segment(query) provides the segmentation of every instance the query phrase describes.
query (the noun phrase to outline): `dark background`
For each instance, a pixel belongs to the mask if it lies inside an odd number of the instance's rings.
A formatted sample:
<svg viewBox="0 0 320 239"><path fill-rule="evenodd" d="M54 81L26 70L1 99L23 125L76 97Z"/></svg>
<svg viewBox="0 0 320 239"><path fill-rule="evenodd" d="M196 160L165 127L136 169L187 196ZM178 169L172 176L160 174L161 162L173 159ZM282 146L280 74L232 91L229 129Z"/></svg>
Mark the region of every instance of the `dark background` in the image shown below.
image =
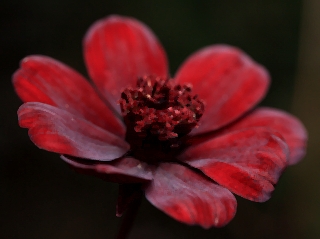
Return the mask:
<svg viewBox="0 0 320 239"><path fill-rule="evenodd" d="M117 186L92 177L76 174L61 161L58 155L37 149L28 138L27 130L18 128L16 112L22 102L15 94L11 84L11 76L18 67L20 59L31 54L48 55L71 66L87 76L82 57L82 38L88 28L94 21L111 14L120 14L134 17L144 22L152 28L166 49L170 63L171 75L175 72L181 62L194 51L209 44L225 43L237 46L269 69L273 81L268 95L262 104L293 112L304 121L310 133L310 153L300 164L286 169L270 201L262 204L251 202L238 197L238 211L233 221L224 228L205 230L196 226L188 226L177 222L152 206L144 200L130 238L134 239L161 238L235 238L239 239L262 238L320 238L319 151L317 138L312 135L320 128L315 121L319 102L316 82L309 91L308 79L319 79L317 72L304 76L303 72L308 71L303 64L308 57L304 50L308 45L309 24L314 24L317 19L304 21L309 15L306 1L298 0L214 0L210 1L200 0L144 0L140 1L124 0L115 1L105 0L31 0L25 1L7 0L0 3L0 145L0 238L9 239L62 239L69 238L86 239L113 238L120 220L115 217L115 206L117 191ZM312 62L319 67L320 58L315 58ZM306 103L304 99L308 95L311 101ZM315 38L319 37L317 32Z"/></svg>

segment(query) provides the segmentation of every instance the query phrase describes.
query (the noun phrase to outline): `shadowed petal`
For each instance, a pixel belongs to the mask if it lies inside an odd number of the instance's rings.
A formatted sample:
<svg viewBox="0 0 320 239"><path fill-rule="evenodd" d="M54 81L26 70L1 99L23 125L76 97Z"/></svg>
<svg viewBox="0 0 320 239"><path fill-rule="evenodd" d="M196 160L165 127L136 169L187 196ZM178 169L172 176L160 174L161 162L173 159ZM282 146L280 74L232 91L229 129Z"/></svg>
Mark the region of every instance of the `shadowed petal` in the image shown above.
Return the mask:
<svg viewBox="0 0 320 239"><path fill-rule="evenodd" d="M153 178L152 174L152 170L148 166L148 165L136 159L130 157L117 159L109 162L99 162L79 159L64 155L60 157L66 162L76 171L82 173L91 175L96 176L103 179L107 181L118 183L144 183L149 181Z"/></svg>
<svg viewBox="0 0 320 239"><path fill-rule="evenodd" d="M167 76L168 74L166 55L161 45L151 30L142 23L132 18L123 17L115 15L102 19L93 24L87 33L84 40L84 51L86 64L91 77L102 93L113 105L120 112L119 106L115 103L120 99L120 94L123 89L129 86L133 86L139 77L146 75Z"/></svg>
<svg viewBox="0 0 320 239"><path fill-rule="evenodd" d="M269 77L267 71L261 66L256 63L244 53L238 49L230 46L222 45L210 46L201 50L190 56L177 72L175 79L178 83L192 83L194 93L198 94L200 99L204 100L205 106L205 110L203 115L199 122L200 126L192 131L191 134L196 134L203 133L217 129L229 123L239 117L258 103L264 97L269 84Z"/></svg>
<svg viewBox="0 0 320 239"><path fill-rule="evenodd" d="M115 134L124 138L125 132L125 128L121 120L117 118L109 108L104 104L95 91L85 78L69 67L60 62L45 56L30 56L23 59L20 67L13 76L13 83L16 91L20 98L25 102L39 102L51 105L67 111L77 116L85 119Z"/></svg>
<svg viewBox="0 0 320 239"><path fill-rule="evenodd" d="M40 148L50 151L62 154L66 154L78 157L86 158L104 161L112 160L121 156L126 153L130 146L123 140L117 136L77 116L66 111L47 104L32 102L22 104L18 111L19 123L21 127L29 128L29 135L31 140Z"/></svg>
<svg viewBox="0 0 320 239"><path fill-rule="evenodd" d="M209 177L236 194L250 200L262 202L268 200L280 175L286 166L287 162L288 147L284 141L268 130L264 128L251 128L240 131L236 131L217 137L198 145L189 147L183 154L179 156L179 159L200 170Z"/></svg>
<svg viewBox="0 0 320 239"><path fill-rule="evenodd" d="M288 161L288 164L291 165L297 163L302 159L306 152L306 145L308 136L305 128L299 119L283 111L275 109L269 108L258 108L236 122L226 128L222 133L232 132L231 131L253 127L267 127L271 129L280 133L285 140L288 146L289 146L290 154Z"/></svg>
<svg viewBox="0 0 320 239"><path fill-rule="evenodd" d="M181 165L165 163L158 167L154 174L154 179L146 189L146 198L156 207L177 220L192 225L199 225L205 228L208 228L212 226L220 227L226 224L234 217L236 210L236 200L230 191L218 185L201 175Z"/></svg>

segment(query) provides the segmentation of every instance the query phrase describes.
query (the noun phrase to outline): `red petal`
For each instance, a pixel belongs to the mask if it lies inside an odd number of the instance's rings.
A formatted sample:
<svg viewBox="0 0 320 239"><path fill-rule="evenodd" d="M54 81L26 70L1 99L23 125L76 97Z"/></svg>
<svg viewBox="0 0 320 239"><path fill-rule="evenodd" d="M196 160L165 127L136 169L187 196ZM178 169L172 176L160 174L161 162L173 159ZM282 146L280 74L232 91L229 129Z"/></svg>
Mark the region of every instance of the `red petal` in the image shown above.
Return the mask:
<svg viewBox="0 0 320 239"><path fill-rule="evenodd" d="M129 145L123 140L117 136L77 116L66 111L47 104L31 102L22 105L18 111L19 121L20 127L29 128L29 135L32 141L40 148L50 151L62 154L68 154L73 156L105 161L112 160L121 156L128 151Z"/></svg>
<svg viewBox="0 0 320 239"><path fill-rule="evenodd" d="M201 126L190 133L194 134L203 133L217 129L229 123L237 118L257 104L264 96L267 90L269 83L269 77L267 71L238 49L230 46L220 45L206 47L189 57L179 70L175 78L178 83L192 83L194 92L205 102L205 111L199 123Z"/></svg>
<svg viewBox="0 0 320 239"><path fill-rule="evenodd" d="M98 21L90 28L85 37L84 42L84 51L86 64L91 77L102 93L113 105L118 110L120 109L116 103L120 99L120 94L123 89L136 83L138 77L146 75L168 76L167 61L164 50L152 31L144 24L132 18L121 17L114 15Z"/></svg>
<svg viewBox="0 0 320 239"><path fill-rule="evenodd" d="M151 169L148 166L148 165L136 159L132 158L122 158L118 159L108 162L94 162L86 160L82 160L63 155L60 157L78 172L91 175L99 177L107 181L118 183L144 183L149 181L153 178Z"/></svg>
<svg viewBox="0 0 320 239"><path fill-rule="evenodd" d="M302 159L306 152L306 145L308 136L305 128L301 122L295 117L283 111L269 108L258 108L252 112L230 126L228 126L222 133L230 132L236 130L248 128L253 127L267 127L271 129L280 133L285 140L289 147L290 153L288 164L290 165L294 164L298 162Z"/></svg>
<svg viewBox="0 0 320 239"><path fill-rule="evenodd" d="M21 62L21 68L14 73L13 80L14 87L17 93L24 102L39 102L51 105L65 110L77 116L85 119L119 136L124 137L125 133L124 125L102 101L89 83L78 73L64 64L45 56L32 56L24 58Z"/></svg>
<svg viewBox="0 0 320 239"><path fill-rule="evenodd" d="M287 157L288 149L286 144L278 137L264 128L253 128L244 130L232 132L212 139L201 144L189 148L178 158L182 161L200 170L209 177L236 194L248 199L261 202L269 199L274 188L273 184L275 184L287 164Z"/></svg>
<svg viewBox="0 0 320 239"><path fill-rule="evenodd" d="M206 228L213 226L219 227L225 225L234 217L236 210L236 201L231 192L209 180L197 173L181 165L175 164L164 163L157 168L154 175L154 179L146 189L146 198L156 207L165 212L165 213L179 221L192 225L196 224Z"/></svg>

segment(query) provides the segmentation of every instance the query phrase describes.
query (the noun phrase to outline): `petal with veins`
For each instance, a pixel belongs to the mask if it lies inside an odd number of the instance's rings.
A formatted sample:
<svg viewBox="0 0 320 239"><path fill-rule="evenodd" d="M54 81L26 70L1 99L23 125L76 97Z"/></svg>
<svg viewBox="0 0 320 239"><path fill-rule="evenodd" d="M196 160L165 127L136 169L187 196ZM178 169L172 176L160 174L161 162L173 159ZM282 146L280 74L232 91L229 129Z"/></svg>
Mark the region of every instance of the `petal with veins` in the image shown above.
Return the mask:
<svg viewBox="0 0 320 239"><path fill-rule="evenodd" d="M136 83L137 79L145 75L168 76L167 62L166 55L160 43L150 29L142 23L132 18L124 17L114 15L98 21L88 30L84 40L84 55L89 74L103 95L113 104L114 108L120 111L117 101L119 100L121 91L125 88L131 86Z"/></svg>
<svg viewBox="0 0 320 239"><path fill-rule="evenodd" d="M175 80L180 84L185 84L190 83L193 87L193 92L199 95L199 98L203 100L205 104L205 110L203 115L199 122L199 128L194 129L191 134L205 133L219 128L231 122L239 117L256 105L265 95L269 84L269 76L267 72L264 68L253 61L252 59L239 49L225 45L213 45L200 50L189 57L182 65L175 76Z"/></svg>
<svg viewBox="0 0 320 239"><path fill-rule="evenodd" d="M13 82L16 92L24 102L38 102L51 105L67 111L92 123L119 136L124 138L125 132L125 128L123 123L103 102L99 97L93 88L86 80L86 79L74 70L60 62L49 57L37 55L39 56L30 56L23 59L20 67L13 76Z"/></svg>
<svg viewBox="0 0 320 239"><path fill-rule="evenodd" d="M283 111L271 108L261 107L251 112L244 117L235 122L231 125L227 127L220 133L225 133L230 132L236 130L254 127L265 127L275 131L279 132L286 142L289 148L290 152L288 163L290 165L298 163L302 159L306 152L307 137L307 132L305 128L298 118Z"/></svg>
<svg viewBox="0 0 320 239"><path fill-rule="evenodd" d="M95 176L104 179L102 180L118 183L144 183L149 181L153 179L152 170L147 164L140 161L134 158L130 157L126 157L118 159L108 162L100 162L75 158L66 155L62 155L61 158L72 167L75 171L86 174Z"/></svg>
<svg viewBox="0 0 320 239"><path fill-rule="evenodd" d="M53 152L71 155L77 157L87 158L104 161L110 161L123 155L129 150L129 145L121 138L77 116L66 111L53 106L41 103L30 102L22 105L18 111L19 123L21 127L28 128L30 139L40 148Z"/></svg>
<svg viewBox="0 0 320 239"><path fill-rule="evenodd" d="M208 228L212 226L221 227L228 223L235 215L237 204L235 198L230 191L216 184L205 177L185 167L177 164L163 163L155 170L154 179L146 188L146 198L156 207L177 220L192 225L199 225L205 228Z"/></svg>
<svg viewBox="0 0 320 239"><path fill-rule="evenodd" d="M264 128L251 128L248 129L231 132L212 139L198 145L191 146L183 154L179 156L180 160L200 170L209 177L221 185L233 192L247 199L260 202L268 200L280 175L287 165L288 147L286 143L272 132Z"/></svg>

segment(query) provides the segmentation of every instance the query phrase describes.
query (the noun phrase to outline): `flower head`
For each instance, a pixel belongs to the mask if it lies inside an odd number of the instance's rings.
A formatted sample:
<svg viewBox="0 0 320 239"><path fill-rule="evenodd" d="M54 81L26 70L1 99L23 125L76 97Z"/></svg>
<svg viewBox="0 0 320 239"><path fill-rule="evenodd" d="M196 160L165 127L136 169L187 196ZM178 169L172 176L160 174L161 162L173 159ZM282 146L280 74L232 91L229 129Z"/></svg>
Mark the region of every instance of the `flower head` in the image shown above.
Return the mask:
<svg viewBox="0 0 320 239"><path fill-rule="evenodd" d="M28 129L31 140L40 148L61 154L62 159L80 172L98 176L121 185L117 211L119 216L141 191L153 205L177 220L189 224L196 224L206 228L225 225L234 217L237 203L233 193L250 200L260 202L268 200L280 175L287 166L298 162L304 156L307 137L306 131L298 119L282 111L270 108L255 108L264 96L269 84L269 76L266 70L237 48L225 45L213 45L200 50L189 57L182 65L174 77L169 76L166 55L161 45L150 29L135 19L117 16L111 16L95 23L89 30L84 39L84 55L88 72L96 87L92 86L83 76L64 64L45 56L29 56L22 60L21 66L13 75L13 83L17 93L25 103L18 109L19 125Z"/></svg>

